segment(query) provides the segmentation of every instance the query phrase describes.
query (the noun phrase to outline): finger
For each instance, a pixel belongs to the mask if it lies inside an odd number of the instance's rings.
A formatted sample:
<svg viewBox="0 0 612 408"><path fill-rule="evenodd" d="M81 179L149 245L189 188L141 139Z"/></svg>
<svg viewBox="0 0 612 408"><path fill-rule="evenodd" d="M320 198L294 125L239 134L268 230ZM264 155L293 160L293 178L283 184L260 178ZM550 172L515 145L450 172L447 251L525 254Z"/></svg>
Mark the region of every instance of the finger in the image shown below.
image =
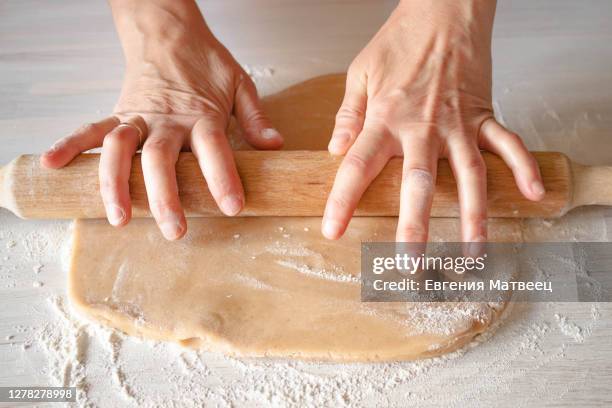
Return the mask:
<svg viewBox="0 0 612 408"><path fill-rule="evenodd" d="M336 116L335 125L328 148L330 153L336 155L344 155L357 138L363 127L367 102L367 97L365 81L357 75L349 74L346 81L346 88L343 100Z"/></svg>
<svg viewBox="0 0 612 408"><path fill-rule="evenodd" d="M131 219L131 206L128 183L131 169L132 159L140 144L141 133L135 126L118 126L105 136L99 164L99 174L100 190L109 223L115 226L125 225ZM136 117L125 122L130 123L137 121Z"/></svg>
<svg viewBox="0 0 612 408"><path fill-rule="evenodd" d="M192 131L191 144L192 150L196 156L210 191L217 204L223 213L229 216L233 216L241 212L244 202L244 193L234 160L232 151L225 133L225 128L221 119L213 116L207 116L199 119Z"/></svg>
<svg viewBox="0 0 612 408"><path fill-rule="evenodd" d="M105 136L119 124L119 119L113 116L111 116L100 121L82 126L71 135L58 140L51 148L42 154L40 158L40 162L43 167L52 168L60 168L66 165L78 154L91 149L101 146Z"/></svg>
<svg viewBox="0 0 612 408"><path fill-rule="evenodd" d="M416 242L423 243L427 241L430 215L435 188L435 184L437 173L437 164L439 152L439 145L437 141L426 134L414 134L405 138L402 184L400 194L400 210L396 238L396 242Z"/></svg>
<svg viewBox="0 0 612 408"><path fill-rule="evenodd" d="M481 129L481 146L485 149L499 155L511 169L519 189L526 198L535 201L543 200L545 194L545 190L537 161L527 149L519 136L507 130L494 119L489 119L482 124Z"/></svg>
<svg viewBox="0 0 612 408"><path fill-rule="evenodd" d="M169 240L175 240L181 238L186 233L186 222L184 214L179 198L175 167L185 136L183 130L175 127L158 125L150 130L150 134L143 146L141 161L146 190L150 209L164 237Z"/></svg>
<svg viewBox="0 0 612 408"><path fill-rule="evenodd" d="M254 83L245 72L244 72L239 83L236 91L235 108L234 112L239 123L244 132L245 139L249 144L258 149L278 149L282 147L283 143L283 139L279 132L273 128L272 123L263 110Z"/></svg>
<svg viewBox="0 0 612 408"><path fill-rule="evenodd" d="M322 234L329 239L337 239L342 236L356 208L361 197L369 185L385 166L391 156L390 151L383 146L389 146L383 142L384 132L375 130L364 130L349 151L339 167L334 183L327 202L322 223Z"/></svg>
<svg viewBox="0 0 612 408"><path fill-rule="evenodd" d="M449 146L450 154L449 161L457 182L462 226L462 241L470 243L485 243L487 235L487 200L486 167L480 151L476 147L463 142L459 142ZM479 245L472 245L471 249L478 249ZM468 251L474 254L478 250Z"/></svg>

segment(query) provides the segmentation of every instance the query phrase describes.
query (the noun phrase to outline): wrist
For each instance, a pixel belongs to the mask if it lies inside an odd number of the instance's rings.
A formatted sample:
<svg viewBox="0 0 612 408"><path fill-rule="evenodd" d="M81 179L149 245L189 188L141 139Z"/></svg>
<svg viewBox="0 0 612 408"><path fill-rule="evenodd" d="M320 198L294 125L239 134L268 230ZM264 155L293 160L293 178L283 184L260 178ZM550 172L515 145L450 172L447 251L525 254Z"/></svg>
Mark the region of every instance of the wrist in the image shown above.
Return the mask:
<svg viewBox="0 0 612 408"><path fill-rule="evenodd" d="M204 44L215 39L208 27L195 2L191 0L110 0L111 7L118 35L120 39L128 67L143 62L161 62L169 55L176 53L191 46L195 43Z"/></svg>
<svg viewBox="0 0 612 408"><path fill-rule="evenodd" d="M417 15L428 20L432 24L436 24L439 28L470 25L478 25L484 30L492 31L492 27L496 8L496 0L437 0L433 1L425 0L400 0L394 12L395 13L406 15Z"/></svg>

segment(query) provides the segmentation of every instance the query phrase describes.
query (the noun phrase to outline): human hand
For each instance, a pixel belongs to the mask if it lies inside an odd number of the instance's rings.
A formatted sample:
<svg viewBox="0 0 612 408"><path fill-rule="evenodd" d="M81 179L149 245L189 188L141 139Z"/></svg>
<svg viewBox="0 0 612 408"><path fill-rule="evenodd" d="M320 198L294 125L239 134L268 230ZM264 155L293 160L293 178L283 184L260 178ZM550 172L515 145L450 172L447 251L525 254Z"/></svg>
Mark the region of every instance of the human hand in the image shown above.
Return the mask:
<svg viewBox="0 0 612 408"><path fill-rule="evenodd" d="M396 237L397 242L427 242L429 219L435 187L437 162L440 157L448 159L457 182L462 223L462 239L466 242L485 242L487 235L486 168L479 149L489 150L501 156L512 170L517 184L523 195L530 200L541 200L545 193L537 163L517 135L507 130L494 119L492 104L491 35L496 2L485 0L441 0L433 2L417 0L403 0L380 30L354 61L348 70L345 96L337 115L329 150L334 155L345 155L338 172L326 206L321 232L329 239L336 239L342 236L364 191L393 156L404 156L399 219Z"/></svg>
<svg viewBox="0 0 612 408"><path fill-rule="evenodd" d="M198 10L173 9L171 13L156 14L149 8L150 2L137 3L134 9L123 10L126 1L113 8L127 63L123 87L112 117L81 127L71 135L61 139L48 151L41 156L41 165L50 168L62 168L81 152L102 146L99 170L100 189L109 222L115 226L126 225L132 216L128 182L132 160L142 140L142 167L150 209L164 236L171 240L181 238L186 232L186 222L179 198L175 170L175 166L180 150L192 150L197 158L211 193L222 212L229 216L238 214L244 205L244 194L226 134L230 116L235 115L248 143L259 149L276 149L282 146L283 140L262 111L254 84L233 57L208 29ZM168 7L176 7L176 3L169 2ZM119 127L120 122L131 124Z"/></svg>

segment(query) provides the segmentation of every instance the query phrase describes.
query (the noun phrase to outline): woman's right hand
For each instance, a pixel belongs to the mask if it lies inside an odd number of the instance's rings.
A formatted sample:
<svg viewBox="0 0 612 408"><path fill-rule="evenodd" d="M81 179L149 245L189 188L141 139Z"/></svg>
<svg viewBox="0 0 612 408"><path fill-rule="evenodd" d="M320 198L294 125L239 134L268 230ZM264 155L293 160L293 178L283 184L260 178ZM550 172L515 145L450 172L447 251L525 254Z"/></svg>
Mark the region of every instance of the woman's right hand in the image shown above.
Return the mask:
<svg viewBox="0 0 612 408"><path fill-rule="evenodd" d="M235 115L247 142L258 149L279 149L284 141L262 110L253 82L223 45L211 33L194 3L159 0L167 10L163 14L149 2L134 2L130 8L125 1L111 4L127 62L123 87L112 116L80 128L71 135L61 139L41 156L41 164L48 168L64 167L79 153L102 146L99 171L100 189L109 222L115 226L125 225L131 219L131 206L128 181L133 157L142 143L142 167L150 209L164 236L169 240L180 239L186 232L186 222L179 198L175 170L175 166L180 150L191 150L197 158L211 193L222 212L230 216L238 214L244 205L244 193L226 134L230 116Z"/></svg>

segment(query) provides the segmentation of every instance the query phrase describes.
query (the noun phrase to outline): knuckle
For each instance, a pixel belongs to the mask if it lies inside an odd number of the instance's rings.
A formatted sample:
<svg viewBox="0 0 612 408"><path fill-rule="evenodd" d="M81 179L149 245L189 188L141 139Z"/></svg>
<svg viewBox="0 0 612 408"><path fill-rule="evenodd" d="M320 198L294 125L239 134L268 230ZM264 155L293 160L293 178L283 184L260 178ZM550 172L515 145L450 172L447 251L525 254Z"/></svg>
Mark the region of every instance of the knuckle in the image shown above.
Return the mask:
<svg viewBox="0 0 612 408"><path fill-rule="evenodd" d="M393 123L406 116L406 105L405 101L402 101L395 97L382 97L369 106L367 115L371 121L381 123Z"/></svg>
<svg viewBox="0 0 612 408"><path fill-rule="evenodd" d="M370 121L381 122L383 123L388 121L392 116L393 104L387 103L388 102L379 100L374 103L371 103L369 107L367 112L366 119Z"/></svg>
<svg viewBox="0 0 612 408"><path fill-rule="evenodd" d="M365 113L360 109L352 106L346 105L342 105L338 111L336 115L336 121L338 122L347 121L351 121L363 117Z"/></svg>
<svg viewBox="0 0 612 408"><path fill-rule="evenodd" d="M508 144L510 148L514 148L519 150L522 151L527 152L527 149L524 143L522 138L517 134L515 133L509 132L508 137Z"/></svg>
<svg viewBox="0 0 612 408"><path fill-rule="evenodd" d="M267 117L263 111L259 109L254 109L246 113L244 119L246 123L251 124L255 124L268 121Z"/></svg>
<svg viewBox="0 0 612 408"><path fill-rule="evenodd" d="M329 198L331 206L335 208L337 210L335 211L340 211L340 212L348 210L350 207L350 203L348 199L346 197L339 195L335 194L337 195L333 195Z"/></svg>
<svg viewBox="0 0 612 408"><path fill-rule="evenodd" d="M508 131L508 135L510 139L517 143L522 144L523 144L522 138L516 133L511 131Z"/></svg>
<svg viewBox="0 0 612 408"><path fill-rule="evenodd" d="M524 156L526 165L532 169L539 169L539 163L533 154L527 151L526 151Z"/></svg>
<svg viewBox="0 0 612 408"><path fill-rule="evenodd" d="M110 133L109 136L111 135L118 139L123 138L125 138L129 136L135 136L138 140L138 136L141 132L134 127L132 126L120 126Z"/></svg>
<svg viewBox="0 0 612 408"><path fill-rule="evenodd" d="M507 147L513 149L517 149L521 151L527 152L527 149L524 143L522 138L517 134L513 132L508 132L508 140L506 143Z"/></svg>
<svg viewBox="0 0 612 408"><path fill-rule="evenodd" d="M75 132L75 134L94 134L98 133L99 129L99 125L95 123L87 123L79 127Z"/></svg>
<svg viewBox="0 0 612 408"><path fill-rule="evenodd" d="M427 168L423 167L413 166L405 170L403 176L403 180L408 181L414 182L420 185L427 186L433 186L433 179L434 181L433 173Z"/></svg>
<svg viewBox="0 0 612 408"><path fill-rule="evenodd" d="M210 129L211 124L224 124L228 119L227 115L220 110L214 107L210 107L199 114L199 118L195 126L204 128L202 130Z"/></svg>
<svg viewBox="0 0 612 408"><path fill-rule="evenodd" d="M403 106L407 105L410 100L415 99L415 95L411 94L410 90L400 87L395 88L391 89L386 92L378 98L378 103L383 107L387 109L391 109L398 106Z"/></svg>
<svg viewBox="0 0 612 408"><path fill-rule="evenodd" d="M244 126L248 129L252 130L252 128L259 127L267 127L267 123L269 122L268 118L264 112L258 109L254 109L249 112L246 112L244 116Z"/></svg>
<svg viewBox="0 0 612 408"><path fill-rule="evenodd" d="M227 127L228 119L219 113L210 111L201 114L200 119L196 123L193 128L193 133L207 138L211 136L222 135L225 137L224 132Z"/></svg>
<svg viewBox="0 0 612 408"><path fill-rule="evenodd" d="M388 91L387 96L385 100L389 103L397 103L409 99L412 95L411 91L405 87L401 86L396 86Z"/></svg>
<svg viewBox="0 0 612 408"><path fill-rule="evenodd" d="M168 198L154 198L149 200L149 206L151 211L156 218L164 218L168 215L176 214L180 212L180 207L176 201Z"/></svg>
<svg viewBox="0 0 612 408"><path fill-rule="evenodd" d="M351 171L354 171L363 174L368 174L371 167L369 163L369 160L362 155L358 153L353 152L349 152L345 157L344 162L345 166Z"/></svg>
<svg viewBox="0 0 612 408"><path fill-rule="evenodd" d="M124 131L121 129L114 132L112 132L106 135L103 140L103 147L105 147L118 144L121 142L122 137L123 137L121 132Z"/></svg>
<svg viewBox="0 0 612 408"><path fill-rule="evenodd" d="M108 197L114 195L118 190L120 188L121 182L120 178L117 176L112 176L101 173L100 176L100 192L104 197Z"/></svg>
<svg viewBox="0 0 612 408"><path fill-rule="evenodd" d="M474 154L467 158L463 165L468 171L475 173L481 176L486 174L486 166L484 160L480 154Z"/></svg>
<svg viewBox="0 0 612 408"><path fill-rule="evenodd" d="M161 138L157 138L153 139L148 139L144 145L142 151L143 156L147 156L152 158L156 158L163 159L169 157L173 150L173 143L169 139Z"/></svg>

